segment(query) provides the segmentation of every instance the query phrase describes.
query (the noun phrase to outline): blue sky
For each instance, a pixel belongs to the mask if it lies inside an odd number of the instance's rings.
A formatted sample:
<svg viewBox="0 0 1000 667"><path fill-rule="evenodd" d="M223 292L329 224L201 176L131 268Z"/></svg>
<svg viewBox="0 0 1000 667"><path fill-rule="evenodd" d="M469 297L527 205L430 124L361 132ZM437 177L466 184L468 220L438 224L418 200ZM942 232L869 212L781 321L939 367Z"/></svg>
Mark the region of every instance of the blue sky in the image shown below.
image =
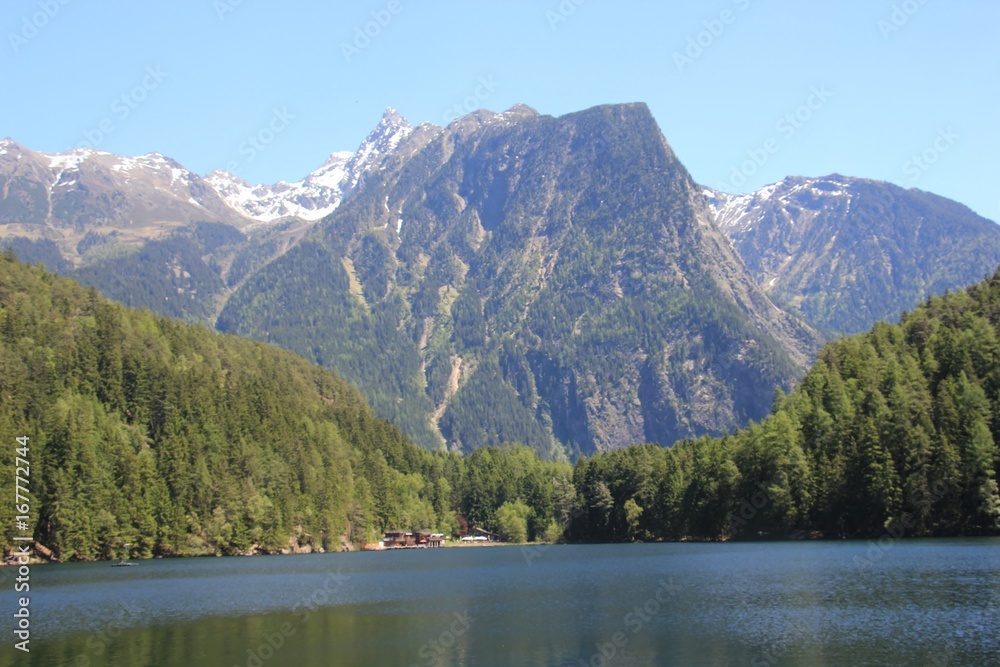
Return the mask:
<svg viewBox="0 0 1000 667"><path fill-rule="evenodd" d="M389 105L414 122L443 123L455 107L480 106L500 111L520 101L548 114L558 115L605 103L646 101L671 145L699 183L731 190L749 190L791 175L817 176L835 172L885 180L950 196L993 220L1000 220L997 158L1000 154L1000 3L990 0L847 0L832 2L717 0L693 2L578 0L370 0L346 2L237 0L175 0L171 2L86 2L82 0L5 0L0 11L0 81L5 99L0 105L0 133L32 149L61 152L88 141L107 151L134 155L158 150L200 173L238 163L240 175L253 182L300 179L337 150L354 150ZM247 137L261 134L268 142L252 160L240 149ZM366 27L372 38L355 40Z"/></svg>

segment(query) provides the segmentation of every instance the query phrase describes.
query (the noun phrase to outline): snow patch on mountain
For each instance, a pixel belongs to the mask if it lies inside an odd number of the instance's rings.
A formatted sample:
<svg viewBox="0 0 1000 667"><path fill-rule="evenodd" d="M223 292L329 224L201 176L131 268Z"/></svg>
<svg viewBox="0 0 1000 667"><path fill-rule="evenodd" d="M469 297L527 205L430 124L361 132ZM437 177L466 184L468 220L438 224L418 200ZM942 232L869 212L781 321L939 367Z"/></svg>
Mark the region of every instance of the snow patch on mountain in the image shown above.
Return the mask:
<svg viewBox="0 0 1000 667"><path fill-rule="evenodd" d="M757 191L756 196L758 200L764 201L768 201L772 196L779 186L779 184L773 184L764 187Z"/></svg>
<svg viewBox="0 0 1000 667"><path fill-rule="evenodd" d="M174 160L159 153L136 156L121 156L93 148L82 148L60 153L51 153L26 149L8 139L0 142L3 153L0 162L0 183L15 177L29 179L39 187L48 190L48 196L31 202L31 215L51 225L79 231L91 226L152 228L163 223L189 223L207 220L220 222L242 228L251 221L246 217L238 215L199 177Z"/></svg>
<svg viewBox="0 0 1000 667"><path fill-rule="evenodd" d="M366 175L380 166L384 159L396 151L402 141L412 134L414 127L394 110L390 107L386 111L379 123L362 144L346 165L347 172L343 188L345 195L349 195L355 190Z"/></svg>
<svg viewBox="0 0 1000 667"><path fill-rule="evenodd" d="M58 170L62 171L76 169L87 159L87 155L80 151L72 151L74 152L59 154L43 154L48 159L50 168L54 170Z"/></svg>
<svg viewBox="0 0 1000 667"><path fill-rule="evenodd" d="M139 156L115 156L115 163L110 165L111 171L125 174L126 178L145 176L155 176L165 179L169 174L170 184L172 187L177 181L181 181L183 185L188 185L192 182L193 174L174 161L158 153L152 153Z"/></svg>
<svg viewBox="0 0 1000 667"><path fill-rule="evenodd" d="M204 179L230 206L240 213L260 222L270 222L289 217L298 217L310 221L319 220L337 208L343 199L340 184L345 176L344 164L348 158L341 153L334 155L317 171L296 183L279 182L273 185L253 185L225 171L214 171Z"/></svg>
<svg viewBox="0 0 1000 667"><path fill-rule="evenodd" d="M728 237L750 231L774 207L787 209L792 208L804 209L814 212L827 207L844 205L849 213L852 202L852 185L850 179L836 175L818 178L789 177L780 182L765 186L755 192L740 194L732 194L704 188L703 193L719 227ZM790 224L795 225L795 216L787 215L783 217Z"/></svg>
<svg viewBox="0 0 1000 667"><path fill-rule="evenodd" d="M266 223L289 217L295 217L309 221L318 221L333 212L364 180L369 174L383 167L384 162L415 129L393 109L388 108L380 121L356 152L342 151L333 153L325 163L302 180L292 183L281 181L272 185L252 185L227 171L214 171L206 176L205 181L236 211L259 222Z"/></svg>
<svg viewBox="0 0 1000 667"><path fill-rule="evenodd" d="M743 194L735 195L719 191L706 190L706 199L718 226L727 235L737 228L743 229L752 224L749 214L753 209L753 205L757 198L756 193Z"/></svg>

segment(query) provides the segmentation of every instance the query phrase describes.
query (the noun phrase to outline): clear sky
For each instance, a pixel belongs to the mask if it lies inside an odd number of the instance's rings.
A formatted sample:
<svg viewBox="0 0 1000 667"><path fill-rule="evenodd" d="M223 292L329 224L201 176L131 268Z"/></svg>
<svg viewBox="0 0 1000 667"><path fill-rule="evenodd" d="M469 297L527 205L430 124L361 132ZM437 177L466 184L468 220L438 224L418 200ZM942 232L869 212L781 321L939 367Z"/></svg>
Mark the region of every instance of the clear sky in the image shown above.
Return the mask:
<svg viewBox="0 0 1000 667"><path fill-rule="evenodd" d="M817 176L834 173L882 179L955 198L988 218L1000 221L1000 112L1000 3L995 0L704 0L685 2L677 0L334 0L178 0L166 1L4 0L0 9L0 133L34 150L63 151L89 141L102 149L130 155L159 151L201 174L238 162L240 175L253 182L297 180L325 161L331 151L354 150L389 105L412 121L442 124L458 104L501 110L521 101L547 114L559 115L604 103L646 101L670 143L699 182L724 189L749 190L791 175ZM250 160L243 144L251 134L269 142Z"/></svg>

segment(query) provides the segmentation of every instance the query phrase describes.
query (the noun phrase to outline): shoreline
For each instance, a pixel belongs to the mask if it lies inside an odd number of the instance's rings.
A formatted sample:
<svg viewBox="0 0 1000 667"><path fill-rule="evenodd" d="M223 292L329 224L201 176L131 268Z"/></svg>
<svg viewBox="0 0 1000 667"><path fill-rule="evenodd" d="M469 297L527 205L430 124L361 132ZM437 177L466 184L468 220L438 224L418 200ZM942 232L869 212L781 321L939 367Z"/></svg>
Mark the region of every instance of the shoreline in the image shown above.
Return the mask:
<svg viewBox="0 0 1000 667"><path fill-rule="evenodd" d="M336 551L320 550L307 552L230 554L232 555L210 554L168 555L147 558L130 558L129 562L136 565L151 561L214 558L238 558L271 557L407 551L435 551L439 549L463 549L516 547L531 548L558 546L591 546L677 544L750 544L777 543L833 543L876 542L888 535L875 537L840 538L820 537L794 537L724 540L694 539L690 538L673 540L618 542L561 542L557 543L543 542L509 543L499 542L477 543L452 543L433 549L424 547L404 548L372 549L367 550L359 548ZM894 541L985 540L1000 539L999 535L917 536L888 537ZM120 559L50 560L33 556L27 565L61 565L77 563L102 563L112 566ZM0 572L6 573L22 564L18 562L5 562L0 562ZM0 573L0 580L7 576Z"/></svg>

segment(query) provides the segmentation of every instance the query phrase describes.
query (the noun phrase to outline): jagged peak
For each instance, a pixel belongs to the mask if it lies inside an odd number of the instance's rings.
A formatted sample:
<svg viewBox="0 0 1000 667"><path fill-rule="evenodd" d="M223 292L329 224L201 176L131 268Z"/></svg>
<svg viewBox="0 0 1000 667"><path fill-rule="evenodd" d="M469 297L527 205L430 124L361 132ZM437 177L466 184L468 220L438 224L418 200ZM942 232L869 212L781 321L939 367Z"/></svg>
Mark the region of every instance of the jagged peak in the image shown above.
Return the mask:
<svg viewBox="0 0 1000 667"><path fill-rule="evenodd" d="M402 141L412 133L415 129L409 122L390 107L386 111L379 123L369 134L362 143L357 152L352 155L349 161L351 168L356 169L371 164L373 160L377 160L394 151Z"/></svg>
<svg viewBox="0 0 1000 667"><path fill-rule="evenodd" d="M388 107L376 127L371 131L362 143L359 152L365 152L366 148L387 142L397 144L403 138L411 133L415 129L406 119L393 109Z"/></svg>
<svg viewBox="0 0 1000 667"><path fill-rule="evenodd" d="M400 114L397 110L390 106L386 108L378 125L388 125L402 127L412 127L408 120Z"/></svg>

